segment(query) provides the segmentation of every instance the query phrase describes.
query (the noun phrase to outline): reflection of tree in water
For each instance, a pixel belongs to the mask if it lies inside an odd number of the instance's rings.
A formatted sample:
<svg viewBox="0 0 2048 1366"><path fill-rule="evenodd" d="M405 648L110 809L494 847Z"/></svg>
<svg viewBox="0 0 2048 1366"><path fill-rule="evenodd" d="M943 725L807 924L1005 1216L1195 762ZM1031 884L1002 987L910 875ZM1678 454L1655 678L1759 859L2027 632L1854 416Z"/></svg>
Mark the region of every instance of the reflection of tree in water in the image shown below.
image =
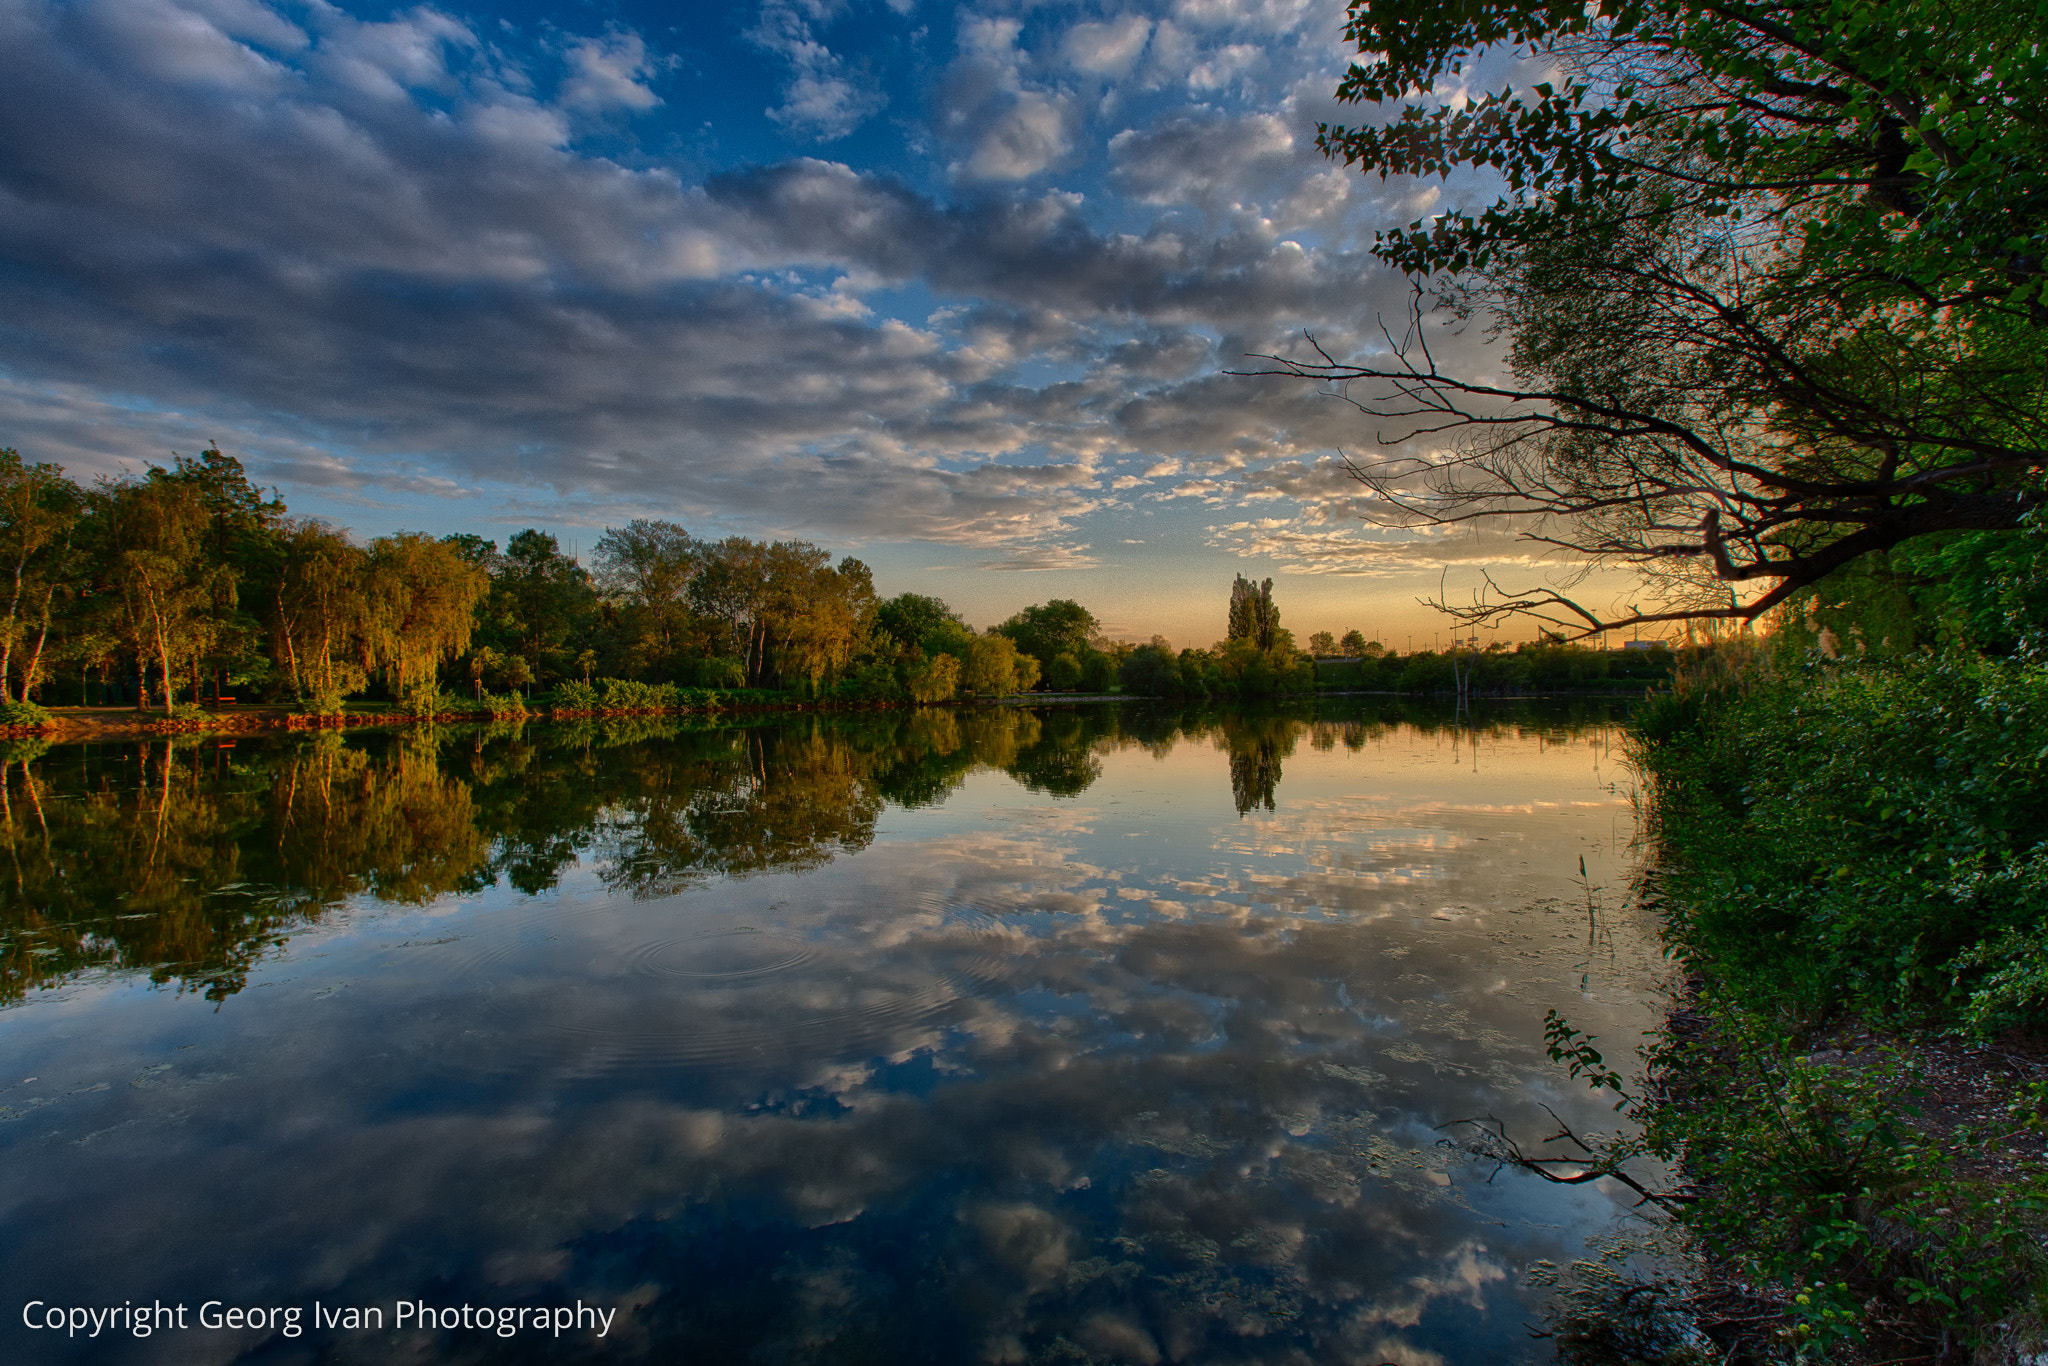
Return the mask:
<svg viewBox="0 0 2048 1366"><path fill-rule="evenodd" d="M819 866L843 850L858 850L870 842L884 802L866 780L855 750L842 737L792 726L728 732L680 753L655 745L639 756L637 792L610 805L598 850L599 870L607 884L636 896L662 896L715 876L739 876L770 869L799 870Z"/></svg>
<svg viewBox="0 0 2048 1366"><path fill-rule="evenodd" d="M334 731L238 743L198 737L51 748L38 742L0 744L0 1004L92 969L135 969L217 1000L233 995L268 948L350 896L407 904L498 885L538 894L586 859L609 885L636 896L660 895L716 877L812 867L871 842L884 805L935 806L976 771L1000 770L1030 790L1069 798L1099 777L1105 752L1139 746L1161 756L1191 740L1226 749L1237 811L1274 808L1282 763L1305 733L1316 748L1356 750L1397 728L1442 729L1454 722L1406 700L1324 709L1312 703L1251 713L1195 707L964 708L764 718L742 725L711 717L656 717L347 736ZM1506 709L1472 733L1562 739L1614 719L1612 707L1578 717Z"/></svg>
<svg viewBox="0 0 2048 1366"><path fill-rule="evenodd" d="M1076 796L1093 783L1101 774L1101 763L1092 742L1114 724L1113 714L1103 715L1064 707L1041 719L1042 730L1036 741L1020 744L1013 758L998 765L1028 789L1062 797Z"/></svg>
<svg viewBox="0 0 2048 1366"><path fill-rule="evenodd" d="M401 750L381 765L329 732L247 763L236 761L235 746L187 738L73 749L58 762L10 764L0 788L0 833L8 874L0 899L0 1001L96 967L148 968L153 980L221 999L241 989L249 969L267 948L344 897L364 892L388 901L421 902L454 888L483 855L464 784L448 781L432 760Z"/></svg>
<svg viewBox="0 0 2048 1366"><path fill-rule="evenodd" d="M1228 752L1230 779L1237 813L1241 816L1261 806L1270 811L1275 809L1275 792L1282 776L1282 758L1291 755L1304 723L1291 715L1269 714L1227 714L1221 724L1221 737Z"/></svg>

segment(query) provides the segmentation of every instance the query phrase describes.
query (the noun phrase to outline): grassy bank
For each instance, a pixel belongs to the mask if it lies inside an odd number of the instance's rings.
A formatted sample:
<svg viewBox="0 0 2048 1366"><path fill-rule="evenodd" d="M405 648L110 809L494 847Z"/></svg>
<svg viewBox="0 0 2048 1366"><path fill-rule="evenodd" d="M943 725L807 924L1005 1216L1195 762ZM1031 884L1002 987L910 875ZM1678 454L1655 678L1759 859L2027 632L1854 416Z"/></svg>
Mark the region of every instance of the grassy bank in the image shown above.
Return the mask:
<svg viewBox="0 0 2048 1366"><path fill-rule="evenodd" d="M2048 1014L2048 674L2031 662L1960 654L1773 666L1757 658L1712 680L1689 679L1644 705L1634 721L1635 758L1647 781L1656 872L1650 890L1668 917L1670 946L1696 987L1649 1063L1647 1093L1633 1101L1643 1138L1609 1155L1617 1163L1644 1149L1680 1164L1674 1220L1706 1257L1707 1279L1680 1292L1667 1284L1565 1326L1581 1360L2018 1362L2043 1349L2044 1125L2048 1125L2048 1055L2038 1043ZM1599 1077L1604 1065L1570 1036L1553 1036L1559 1058ZM1688 1310L1657 1322L1644 1308L1660 1296Z"/></svg>

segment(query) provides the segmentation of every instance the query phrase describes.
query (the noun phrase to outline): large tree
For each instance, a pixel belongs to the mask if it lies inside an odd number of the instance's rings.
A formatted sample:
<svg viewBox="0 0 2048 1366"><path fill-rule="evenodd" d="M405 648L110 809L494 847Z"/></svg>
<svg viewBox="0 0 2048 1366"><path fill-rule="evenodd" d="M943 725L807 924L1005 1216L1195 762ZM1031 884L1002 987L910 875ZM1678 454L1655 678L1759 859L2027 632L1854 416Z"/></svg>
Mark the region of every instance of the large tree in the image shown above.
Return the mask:
<svg viewBox="0 0 2048 1366"><path fill-rule="evenodd" d="M624 664L630 673L673 676L690 635L689 587L705 548L678 523L638 518L621 528L607 528L595 547L595 583L617 613Z"/></svg>
<svg viewBox="0 0 2048 1366"><path fill-rule="evenodd" d="M214 643L221 624L214 608L224 600L233 606L233 570L208 554L209 509L199 486L153 466L143 478L104 482L91 495L90 522L96 574L87 588L136 664L139 707L148 707L148 669L155 664L166 709L173 704L182 665L196 662Z"/></svg>
<svg viewBox="0 0 2048 1366"><path fill-rule="evenodd" d="M1362 52L1337 93L1345 102L1403 105L1398 118L1320 130L1324 150L1379 176L1484 173L1501 193L1383 235L1374 251L1417 281L1415 313L1385 348L1277 358L1272 370L1324 380L1379 419L1384 455L1350 464L1398 520L1435 524L1506 519L1578 563L1629 563L1660 578L1665 604L1609 618L1553 588L1487 597L1460 611L1470 619L1525 610L1580 629L1696 617L1752 618L1858 558L1936 533L2013 529L2040 503L2048 446L2040 357L2048 326L2042 288L2048 236L2048 64L2031 2L1944 6L1917 0L1601 0L1593 5L1515 1L1357 0L1347 34ZM1428 342L1434 310L1492 320L1512 339L1506 377L1445 367ZM1524 58L1535 79L1469 100L1432 101L1437 82L1504 48Z"/></svg>
<svg viewBox="0 0 2048 1366"><path fill-rule="evenodd" d="M469 647L477 611L490 589L490 579L452 544L418 533L401 532L372 542L364 570L364 657L369 666L386 669L393 693L402 698L435 688L440 663L456 657Z"/></svg>
<svg viewBox="0 0 2048 1366"><path fill-rule="evenodd" d="M80 490L64 476L61 467L48 463L24 464L14 448L0 449L0 591L6 598L5 616L0 618L0 703L14 699L11 680L20 676L19 698L25 702L36 682L50 628L54 599L70 567L67 552L84 503Z"/></svg>
<svg viewBox="0 0 2048 1366"><path fill-rule="evenodd" d="M1073 600L1053 599L1043 604L1026 607L993 629L1014 642L1018 650L1037 661L1042 675L1050 679L1055 661L1062 655L1072 655L1077 663L1089 648L1098 623L1089 611Z"/></svg>

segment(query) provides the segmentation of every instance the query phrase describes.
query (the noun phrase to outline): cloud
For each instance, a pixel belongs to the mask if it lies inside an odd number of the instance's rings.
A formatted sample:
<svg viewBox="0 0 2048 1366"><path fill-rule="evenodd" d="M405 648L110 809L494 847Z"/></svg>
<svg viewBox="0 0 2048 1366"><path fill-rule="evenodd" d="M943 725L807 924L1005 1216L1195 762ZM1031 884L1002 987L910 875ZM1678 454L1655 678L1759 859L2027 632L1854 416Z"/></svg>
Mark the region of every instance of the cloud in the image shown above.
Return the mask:
<svg viewBox="0 0 2048 1366"><path fill-rule="evenodd" d="M1291 182L1299 178L1296 139L1286 123L1276 115L1260 113L1226 118L1207 111L1183 114L1139 129L1127 129L1112 138L1109 145L1114 181L1122 191L1145 203L1213 205L1220 201L1244 201L1284 180Z"/></svg>
<svg viewBox="0 0 2048 1366"><path fill-rule="evenodd" d="M1121 75L1127 72L1143 52L1152 31L1152 22L1141 15L1126 15L1118 19L1104 22L1082 22L1074 24L1062 38L1060 48L1063 59L1075 69L1098 75Z"/></svg>
<svg viewBox="0 0 2048 1366"><path fill-rule="evenodd" d="M660 60L636 34L569 37L521 58L433 9L369 24L332 9L283 12L250 3L102 0L71 9L16 0L0 7L0 286L8 323L0 338L17 445L41 441L77 470L99 471L217 438L244 454L260 480L364 499L451 491L570 522L651 513L824 539L921 539L986 546L1067 544L1077 520L1105 506L1103 462L1213 474L1312 456L1358 439L1358 415L1295 384L1218 375L1247 352L1283 349L1305 327L1339 350L1369 344L1376 314L1400 309L1404 286L1353 247L1294 237L1257 215L1101 219L1076 190L1016 188L1003 178L1060 155L1059 118L1028 137L1033 110L1072 104L1037 72L1014 20L970 22L954 72L982 70L995 104L941 103L963 165L982 155L992 178L951 198L888 175L814 158L728 169L693 182L662 159L601 156L578 142L593 116L648 112ZM1271 121L1190 110L1117 142L1115 174L1162 206L1266 195L1298 149ZM811 32L825 11L769 7L758 33ZM933 300L909 320L872 302L892 288Z"/></svg>
<svg viewBox="0 0 2048 1366"><path fill-rule="evenodd" d="M1502 532L1465 529L1438 533L1365 527L1323 531L1282 518L1243 520L1210 528L1208 544L1279 564L1293 573L1367 578L1397 576L1464 565L1509 566L1522 569L1570 570L1579 563L1573 557Z"/></svg>
<svg viewBox="0 0 2048 1366"><path fill-rule="evenodd" d="M952 165L956 175L971 181L1013 181L1031 178L1063 161L1072 145L1076 111L1067 93L1025 80L1026 54L1017 46L1022 24L1009 18L969 18L960 26L959 55L944 84L939 119L941 131L954 143L966 146L966 155Z"/></svg>
<svg viewBox="0 0 2048 1366"><path fill-rule="evenodd" d="M566 106L595 111L617 108L643 112L660 104L661 100L641 82L654 71L643 41L638 34L616 33L601 39L582 39L571 44L566 57L572 75L563 85L558 99Z"/></svg>
<svg viewBox="0 0 2048 1366"><path fill-rule="evenodd" d="M975 566L981 570L1007 572L1043 572L1097 568L1102 561L1083 549L1072 545L1054 544L1036 547L1023 547L1002 558L982 560Z"/></svg>
<svg viewBox="0 0 2048 1366"><path fill-rule="evenodd" d="M766 110L767 116L790 132L822 143L844 138L887 105L887 98L876 82L851 70L845 60L815 38L811 19L828 17L831 6L799 6L783 0L765 0L756 23L747 35L758 46L781 57L792 70L780 105Z"/></svg>

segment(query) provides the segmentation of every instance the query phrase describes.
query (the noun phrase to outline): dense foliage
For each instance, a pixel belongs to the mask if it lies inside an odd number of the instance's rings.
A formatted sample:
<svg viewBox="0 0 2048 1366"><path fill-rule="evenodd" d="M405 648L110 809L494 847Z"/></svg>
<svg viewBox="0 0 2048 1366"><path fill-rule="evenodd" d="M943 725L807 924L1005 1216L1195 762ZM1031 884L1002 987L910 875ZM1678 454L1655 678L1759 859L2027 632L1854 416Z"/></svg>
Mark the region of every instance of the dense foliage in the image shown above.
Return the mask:
<svg viewBox="0 0 2048 1366"><path fill-rule="evenodd" d="M1651 1058L1659 1093L1634 1107L1642 1135L1607 1152L1610 1161L1644 1149L1681 1162L1693 1186L1679 1217L1740 1280L1775 1298L1777 1339L1744 1344L1763 1359L1818 1360L2019 1344L2048 1290L2048 1180L1998 1170L2048 1131L2048 1091L2037 1083L1981 1099L1963 1128L1922 1118L1929 1050L1962 1052L1966 1039L2024 1051L2048 1026L2048 722L2048 536L1955 535L1859 565L1795 600L1773 635L1684 660L1674 689L1642 705L1632 723L1638 763L1649 783L1657 856L1653 893L1667 916L1670 946L1701 984L1692 1029L1674 1031Z"/></svg>
<svg viewBox="0 0 2048 1366"><path fill-rule="evenodd" d="M1530 537L1592 560L1629 563L1658 580L1664 605L1630 606L1622 621L1721 616L1751 620L1859 558L1950 531L2015 528L2042 494L2033 479L2048 441L2042 418L2043 259L2048 257L2048 60L2032 3L1943 6L1916 0L1793 0L1789 3L1491 0L1448 7L1419 0L1356 0L1347 33L1362 53L1338 92L1341 100L1400 107L1353 127L1324 127L1324 149L1379 176L1480 173L1480 203L1452 202L1374 248L1418 283L1417 325L1394 350L1282 359L1277 371L1343 383L1344 395L1415 437L1417 450L1356 466L1396 521L1517 521ZM1422 315L1438 304L1453 318L1487 317L1512 341L1506 367L1443 368ZM1462 611L1473 620L1523 611L1586 631L1618 622L1552 588L1492 593ZM1513 52L1527 82L1473 95L1436 88L1488 53Z"/></svg>
<svg viewBox="0 0 2048 1366"><path fill-rule="evenodd" d="M1750 995L1817 1021L1849 1010L1911 1020L1971 1015L1986 1025L2048 1024L2048 944L2041 921L2048 886L2048 673L2016 660L1930 657L1905 663L1814 664L1737 689L1667 694L1646 705L1635 723L1669 861L1668 891L1683 914L1680 937L1711 953L1717 974L1742 979Z"/></svg>

